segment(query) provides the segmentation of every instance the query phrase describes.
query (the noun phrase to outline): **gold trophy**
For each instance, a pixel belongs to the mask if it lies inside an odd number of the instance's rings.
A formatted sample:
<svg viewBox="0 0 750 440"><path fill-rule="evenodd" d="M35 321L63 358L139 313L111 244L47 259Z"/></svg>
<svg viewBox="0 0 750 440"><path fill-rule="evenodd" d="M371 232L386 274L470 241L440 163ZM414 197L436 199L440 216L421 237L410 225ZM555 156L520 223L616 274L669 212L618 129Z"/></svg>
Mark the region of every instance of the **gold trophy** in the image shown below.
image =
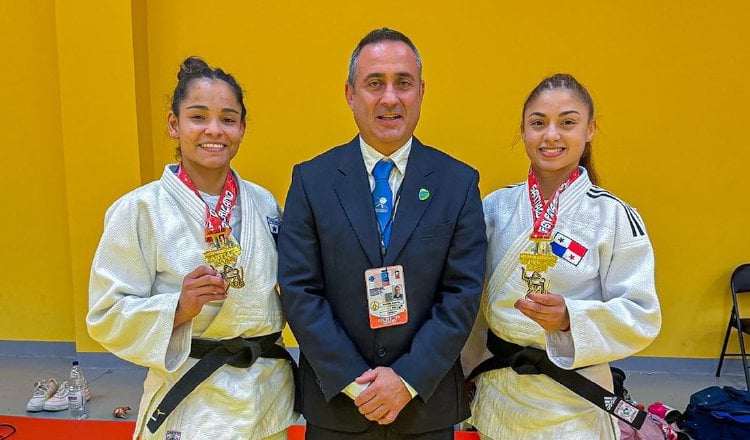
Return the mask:
<svg viewBox="0 0 750 440"><path fill-rule="evenodd" d="M548 237L539 237L531 235L530 240L533 246L531 253L520 253L519 260L524 267L521 268L521 278L527 285L527 294L532 293L547 294L549 291L550 279L542 277L541 274L556 264L557 256L552 253L550 244L552 240ZM531 272L530 276L527 272Z"/></svg>

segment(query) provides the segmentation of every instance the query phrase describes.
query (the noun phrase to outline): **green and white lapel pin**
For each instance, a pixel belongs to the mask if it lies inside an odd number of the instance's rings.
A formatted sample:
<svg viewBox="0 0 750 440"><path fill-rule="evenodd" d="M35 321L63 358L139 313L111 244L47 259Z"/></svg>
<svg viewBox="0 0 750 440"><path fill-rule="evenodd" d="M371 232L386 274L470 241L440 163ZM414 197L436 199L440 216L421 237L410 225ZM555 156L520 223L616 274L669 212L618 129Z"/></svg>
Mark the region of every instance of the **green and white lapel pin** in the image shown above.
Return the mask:
<svg viewBox="0 0 750 440"><path fill-rule="evenodd" d="M428 189L424 188L421 188L418 193L418 196L420 201L424 201L428 199L430 197L430 193Z"/></svg>

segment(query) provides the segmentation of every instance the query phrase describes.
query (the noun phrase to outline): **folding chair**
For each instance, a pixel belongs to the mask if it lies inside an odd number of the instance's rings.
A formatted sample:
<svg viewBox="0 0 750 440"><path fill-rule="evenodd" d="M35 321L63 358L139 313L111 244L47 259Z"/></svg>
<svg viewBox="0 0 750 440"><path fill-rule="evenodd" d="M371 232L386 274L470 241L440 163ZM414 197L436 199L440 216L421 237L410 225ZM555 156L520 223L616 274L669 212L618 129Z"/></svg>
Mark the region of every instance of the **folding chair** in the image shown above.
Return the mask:
<svg viewBox="0 0 750 440"><path fill-rule="evenodd" d="M737 356L741 357L747 388L750 392L750 375L748 369L747 353L745 347L743 333L750 334L750 318L742 318L740 315L740 310L738 306L738 295L745 293L750 293L750 263L740 265L733 271L730 283L733 305L726 332L716 373L716 377L719 377L725 356ZM737 329L740 349L740 353L726 353L727 345L732 328Z"/></svg>

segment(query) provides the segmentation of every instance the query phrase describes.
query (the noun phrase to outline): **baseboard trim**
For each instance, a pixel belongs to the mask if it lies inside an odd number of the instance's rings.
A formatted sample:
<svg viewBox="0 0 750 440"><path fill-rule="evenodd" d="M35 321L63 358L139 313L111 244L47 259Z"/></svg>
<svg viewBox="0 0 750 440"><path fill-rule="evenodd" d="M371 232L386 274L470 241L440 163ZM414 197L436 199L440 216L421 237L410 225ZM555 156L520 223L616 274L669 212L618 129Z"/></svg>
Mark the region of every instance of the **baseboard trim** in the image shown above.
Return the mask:
<svg viewBox="0 0 750 440"><path fill-rule="evenodd" d="M75 343L69 342L21 341L0 340L0 356L7 357L48 357L77 359L84 365L90 367L123 369L128 368L138 369L144 368L118 358L111 353L101 352L76 352ZM615 361L611 365L622 369L627 372L656 374L663 373L686 374L697 374L701 375L714 374L718 363L718 358L686 358L664 357L646 357L634 356L626 359ZM725 358L722 375L743 375L741 359L733 358ZM299 360L299 348L289 346L288 350L295 360Z"/></svg>
<svg viewBox="0 0 750 440"><path fill-rule="evenodd" d="M0 340L0 357L37 358L41 359L46 358L67 358L72 361L77 360L83 365L89 368L136 369L140 369L145 368L118 358L111 353L103 352L77 352L75 343L71 342L22 341L16 341Z"/></svg>
<svg viewBox="0 0 750 440"><path fill-rule="evenodd" d="M634 356L632 357L612 362L611 365L622 369L627 372L636 373L671 374L686 374L709 375L714 374L718 365L718 358L682 358L660 357L644 357ZM742 375L742 363L740 359L736 358L725 358L721 373L723 375Z"/></svg>
<svg viewBox="0 0 750 440"><path fill-rule="evenodd" d="M0 356L25 357L66 357L75 358L75 343L71 342L57 342L35 341L16 341L0 340Z"/></svg>

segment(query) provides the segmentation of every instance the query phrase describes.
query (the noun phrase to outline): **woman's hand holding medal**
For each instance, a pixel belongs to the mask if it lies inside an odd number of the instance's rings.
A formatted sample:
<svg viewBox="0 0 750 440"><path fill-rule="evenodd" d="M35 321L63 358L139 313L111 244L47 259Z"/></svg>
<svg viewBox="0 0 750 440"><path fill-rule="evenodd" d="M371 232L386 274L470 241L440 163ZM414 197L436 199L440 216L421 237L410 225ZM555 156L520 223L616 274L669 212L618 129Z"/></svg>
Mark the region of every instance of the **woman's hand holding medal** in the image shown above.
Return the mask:
<svg viewBox="0 0 750 440"><path fill-rule="evenodd" d="M184 277L180 297L175 314L174 327L176 327L198 315L205 304L210 301L226 299L228 284L217 270L207 266L199 266Z"/></svg>

